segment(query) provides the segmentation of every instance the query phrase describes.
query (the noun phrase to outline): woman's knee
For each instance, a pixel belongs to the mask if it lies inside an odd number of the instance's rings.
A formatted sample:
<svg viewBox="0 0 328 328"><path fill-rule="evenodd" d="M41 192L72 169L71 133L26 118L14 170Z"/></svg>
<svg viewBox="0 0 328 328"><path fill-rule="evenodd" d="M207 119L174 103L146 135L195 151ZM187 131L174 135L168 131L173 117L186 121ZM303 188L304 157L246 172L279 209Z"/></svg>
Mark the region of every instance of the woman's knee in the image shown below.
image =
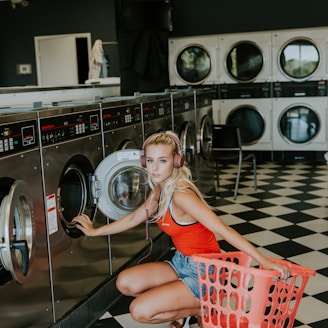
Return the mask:
<svg viewBox="0 0 328 328"><path fill-rule="evenodd" d="M130 278L128 274L127 275L125 271L122 271L118 276L116 282L116 286L119 291L123 294L127 296L134 296L133 283L133 279Z"/></svg>
<svg viewBox="0 0 328 328"><path fill-rule="evenodd" d="M150 322L151 314L149 311L151 307L149 306L144 306L146 305L141 302L140 303L138 297L131 302L129 310L132 318L137 322L144 323L148 323Z"/></svg>

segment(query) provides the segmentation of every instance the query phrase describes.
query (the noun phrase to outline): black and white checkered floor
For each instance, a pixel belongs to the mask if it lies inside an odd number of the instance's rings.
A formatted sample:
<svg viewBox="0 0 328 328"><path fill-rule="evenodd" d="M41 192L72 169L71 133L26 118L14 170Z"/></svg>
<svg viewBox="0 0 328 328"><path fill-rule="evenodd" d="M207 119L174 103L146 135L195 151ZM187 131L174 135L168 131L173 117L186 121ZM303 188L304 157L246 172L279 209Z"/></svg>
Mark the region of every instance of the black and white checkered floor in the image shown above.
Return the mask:
<svg viewBox="0 0 328 328"><path fill-rule="evenodd" d="M247 171L247 166L242 174L237 200L233 200L232 195L235 175L233 167L227 167L221 170L220 183L220 188L217 188L217 213L224 221L242 234L266 255L279 258L284 258L293 262L316 270L316 276L309 279L303 298L298 309L294 327L303 328L309 327L316 328L328 328L328 165L320 164L316 165L300 163L289 164L273 163L266 163L257 165L258 188L255 192L253 188L252 173ZM128 312L130 298L122 297L120 301L110 308L92 327L123 328L152 327L163 328L168 324L146 325L134 322ZM220 241L221 248L225 251L230 251L234 249L224 241ZM190 327L197 327L195 323Z"/></svg>

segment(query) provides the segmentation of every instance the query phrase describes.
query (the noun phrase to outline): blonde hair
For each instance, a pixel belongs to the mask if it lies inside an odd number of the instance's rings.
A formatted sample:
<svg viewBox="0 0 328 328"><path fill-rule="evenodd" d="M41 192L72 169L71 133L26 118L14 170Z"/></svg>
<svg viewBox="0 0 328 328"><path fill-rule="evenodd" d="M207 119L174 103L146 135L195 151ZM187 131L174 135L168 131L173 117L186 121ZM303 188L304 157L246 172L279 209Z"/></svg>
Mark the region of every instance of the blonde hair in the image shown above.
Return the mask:
<svg viewBox="0 0 328 328"><path fill-rule="evenodd" d="M172 174L165 182L162 188L158 205L158 211L153 217L152 221L156 221L164 216L169 206L171 200L175 191L179 191L183 192L188 187L184 186L178 186L178 183L186 182L190 187L205 204L209 207L202 195L198 189L192 181L192 175L190 169L184 163L182 166L177 168L173 168ZM177 145L175 139L179 140L179 138L176 134L171 131L166 131L165 133L159 134L154 134L154 136L149 138L145 147L144 151L146 152L147 146L152 145L156 145L160 144L167 145L171 146L173 155L178 154L179 152L180 145ZM148 174L148 182L151 189L154 190L156 185Z"/></svg>

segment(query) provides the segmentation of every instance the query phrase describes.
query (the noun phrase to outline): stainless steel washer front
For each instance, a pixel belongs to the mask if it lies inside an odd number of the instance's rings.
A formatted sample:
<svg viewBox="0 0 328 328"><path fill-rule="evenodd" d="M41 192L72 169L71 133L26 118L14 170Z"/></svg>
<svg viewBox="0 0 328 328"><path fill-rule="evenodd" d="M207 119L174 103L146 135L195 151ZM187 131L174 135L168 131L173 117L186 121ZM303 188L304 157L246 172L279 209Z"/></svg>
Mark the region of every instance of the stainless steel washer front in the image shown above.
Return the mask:
<svg viewBox="0 0 328 328"><path fill-rule="evenodd" d="M49 327L53 321L51 290L47 245L47 233L43 200L39 142L37 126L37 117L35 112L19 113L0 113L0 242L0 310L1 326L8 328L35 327Z"/></svg>
<svg viewBox="0 0 328 328"><path fill-rule="evenodd" d="M80 304L101 284L107 279L110 272L108 237L91 238L84 235L71 222L74 217L82 213L88 214L95 226L103 225L107 222L103 217L95 215L96 211L96 205L91 193L91 178L96 167L102 159L102 145L101 118L99 104L92 104L88 105L56 107L48 110L39 112L39 123L42 146L42 164L44 181L44 194L49 236L49 244L51 264L51 274L54 297L54 310L56 322ZM83 323L82 318L79 323Z"/></svg>
<svg viewBox="0 0 328 328"><path fill-rule="evenodd" d="M106 184L100 194L109 196L98 202L99 208L104 206L102 211L109 221L120 218L140 206L143 202L148 192L148 185L146 175L140 165L140 152L143 142L143 129L140 97L134 97L127 99L114 98L108 99L102 103L102 111L104 134L104 150L106 158L99 164L96 174L98 180L102 181L102 185L106 180ZM163 234L156 224L150 224L146 223L138 226L122 233L110 236L111 272L113 274L132 260L137 258L140 253L149 247L148 236L154 240L153 250L167 247L167 249L171 246L163 243L157 243L156 240ZM101 178L98 177L101 171Z"/></svg>

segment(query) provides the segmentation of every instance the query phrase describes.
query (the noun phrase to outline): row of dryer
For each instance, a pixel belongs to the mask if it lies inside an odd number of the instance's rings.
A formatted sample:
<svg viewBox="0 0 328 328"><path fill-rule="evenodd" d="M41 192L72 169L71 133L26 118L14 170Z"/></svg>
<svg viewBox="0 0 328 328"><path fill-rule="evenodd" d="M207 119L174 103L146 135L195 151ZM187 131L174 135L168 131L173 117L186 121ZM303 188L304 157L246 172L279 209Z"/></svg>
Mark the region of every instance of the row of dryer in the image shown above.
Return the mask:
<svg viewBox="0 0 328 328"><path fill-rule="evenodd" d="M328 149L328 110L327 81L309 81L301 83L288 82L241 84L220 86L220 98L213 102L214 114L213 119L215 123L237 125L240 129L244 149L261 152L266 151L273 160L307 160L324 161L323 155Z"/></svg>
<svg viewBox="0 0 328 328"><path fill-rule="evenodd" d="M257 151L260 158L264 155L271 160L307 160L324 161L323 155L328 149L328 115L327 90L328 68L327 58L328 40L328 27L314 28L199 36L193 37L173 38L169 40L169 69L171 85L181 86L190 85L196 86L217 84L219 90L217 99L213 104L213 118L215 123L236 125L240 128L243 145L246 150Z"/></svg>
<svg viewBox="0 0 328 328"><path fill-rule="evenodd" d="M161 94L138 95L131 97L102 99L101 101L59 103L52 108L0 110L1 123L0 128L0 287L0 314L2 327L48 327L53 323L57 322L85 300L98 287L150 247L145 237L148 233L144 225L117 235L93 238L85 236L71 222L74 217L82 212L88 214L96 227L117 219L142 204L146 195L146 175L139 162L141 146L146 137L155 132L174 130L180 137L187 162L191 169L196 183L209 199L215 197L213 171L210 161L213 90L170 90ZM149 225L149 234L154 241L154 248L168 249L171 245L161 239L162 234L156 225ZM79 326L89 314L79 318ZM156 246L157 239L162 241Z"/></svg>
<svg viewBox="0 0 328 328"><path fill-rule="evenodd" d="M328 78L327 50L328 38L328 27L320 28L297 29L227 34L172 38L169 41L169 67L170 85L228 84L258 82L287 82L291 81L300 82L312 80L324 80Z"/></svg>

